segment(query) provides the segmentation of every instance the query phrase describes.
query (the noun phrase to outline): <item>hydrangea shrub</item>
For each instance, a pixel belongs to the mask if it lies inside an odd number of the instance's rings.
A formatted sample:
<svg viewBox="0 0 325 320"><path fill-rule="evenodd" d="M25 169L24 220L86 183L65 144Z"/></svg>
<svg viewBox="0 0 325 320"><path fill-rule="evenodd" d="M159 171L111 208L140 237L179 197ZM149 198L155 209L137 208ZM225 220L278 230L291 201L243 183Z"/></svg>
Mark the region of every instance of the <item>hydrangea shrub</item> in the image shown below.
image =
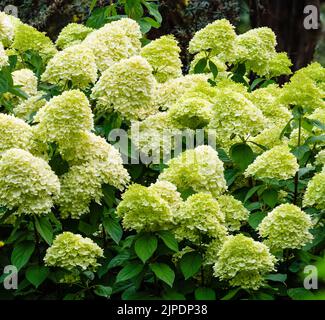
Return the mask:
<svg viewBox="0 0 325 320"><path fill-rule="evenodd" d="M276 51L276 36L270 28L262 27L237 35L230 22L224 19L215 21L197 32L189 42L188 49L193 56L187 74L183 72L177 39L169 34L152 41L143 41L142 27L134 20L124 17L94 29L74 22L64 27L55 42L31 26L0 12L0 260L19 267L19 299L92 299L96 296L117 299L190 299L281 299L295 298L291 291L303 286L302 272L305 266L320 262L324 254L325 234L325 158L324 154L325 94L325 69L315 62L292 74L291 62L286 53ZM1 296L16 298L16 292L0 290ZM292 77L283 86L278 79L284 75Z"/></svg>

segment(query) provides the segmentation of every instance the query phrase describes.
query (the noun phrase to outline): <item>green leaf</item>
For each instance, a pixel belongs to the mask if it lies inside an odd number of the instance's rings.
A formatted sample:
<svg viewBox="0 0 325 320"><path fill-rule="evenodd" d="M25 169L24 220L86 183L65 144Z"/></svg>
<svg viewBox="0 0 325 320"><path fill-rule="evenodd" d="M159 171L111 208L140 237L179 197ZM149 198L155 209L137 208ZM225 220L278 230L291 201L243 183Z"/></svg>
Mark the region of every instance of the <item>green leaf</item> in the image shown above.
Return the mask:
<svg viewBox="0 0 325 320"><path fill-rule="evenodd" d="M180 263L180 268L186 280L194 275L199 271L202 264L202 258L200 254L196 252L189 252L182 257L179 263Z"/></svg>
<svg viewBox="0 0 325 320"><path fill-rule="evenodd" d="M35 216L35 225L38 232L45 241L50 245L52 244L53 238L53 229L51 224L47 217L36 218Z"/></svg>
<svg viewBox="0 0 325 320"><path fill-rule="evenodd" d="M207 65L207 58L203 58L199 60L196 64L194 68L194 73L196 74L200 73L204 73L205 69Z"/></svg>
<svg viewBox="0 0 325 320"><path fill-rule="evenodd" d="M257 228L261 222L266 216L267 214L263 212L253 212L255 213L251 213L249 216L248 222L250 226L254 229L258 229Z"/></svg>
<svg viewBox="0 0 325 320"><path fill-rule="evenodd" d="M171 232L167 231L160 231L158 234L158 235L163 241L166 246L172 250L176 252L180 251L179 250L178 245L178 243L174 236Z"/></svg>
<svg viewBox="0 0 325 320"><path fill-rule="evenodd" d="M182 294L178 292L173 289L168 289L163 295L163 299L166 300L186 300L186 297Z"/></svg>
<svg viewBox="0 0 325 320"><path fill-rule="evenodd" d="M253 91L259 84L265 80L264 78L258 78L256 79L252 82L252 83L250 87L250 91Z"/></svg>
<svg viewBox="0 0 325 320"><path fill-rule="evenodd" d="M34 243L31 241L23 241L25 242L20 242L13 250L11 257L11 263L19 270L24 266L26 265L32 255L34 251L35 247Z"/></svg>
<svg viewBox="0 0 325 320"><path fill-rule="evenodd" d="M195 299L198 300L216 300L216 294L214 290L210 288L200 287L195 290Z"/></svg>
<svg viewBox="0 0 325 320"><path fill-rule="evenodd" d="M305 144L310 144L314 143L325 142L325 135L319 135L317 136L313 136L308 138L305 142Z"/></svg>
<svg viewBox="0 0 325 320"><path fill-rule="evenodd" d="M142 261L144 263L151 257L156 250L157 248L158 242L157 238L153 235L148 234L144 234L137 239L135 243L135 251L137 255Z"/></svg>
<svg viewBox="0 0 325 320"><path fill-rule="evenodd" d="M310 149L308 145L305 144L294 148L292 151L292 152L296 157L299 161L300 160L304 157L305 153L309 151Z"/></svg>
<svg viewBox="0 0 325 320"><path fill-rule="evenodd" d="M232 146L230 150L230 155L231 159L235 162L242 172L243 171L248 167L248 165L252 163L254 159L254 154L251 148L245 143L237 143Z"/></svg>
<svg viewBox="0 0 325 320"><path fill-rule="evenodd" d="M283 274L280 273L276 274L269 274L265 276L265 279L270 280L276 282L285 282L287 279L287 274Z"/></svg>
<svg viewBox="0 0 325 320"><path fill-rule="evenodd" d="M162 17L158 10L159 6L158 4L152 3L146 1L142 1L143 5L148 9L150 15L152 15L156 20L160 25L162 21Z"/></svg>
<svg viewBox="0 0 325 320"><path fill-rule="evenodd" d="M264 191L261 196L262 200L271 208L272 208L277 204L278 200L278 192L276 190L272 189L268 189Z"/></svg>
<svg viewBox="0 0 325 320"><path fill-rule="evenodd" d="M131 18L135 20L137 20L142 17L144 12L143 9L142 4L141 6L140 0L126 0L126 3L124 7L125 9L125 13Z"/></svg>
<svg viewBox="0 0 325 320"><path fill-rule="evenodd" d="M104 228L106 231L114 241L115 242L118 244L120 241L122 237L123 233L123 231L119 223L116 219L114 219L111 217L105 217L103 220L103 224Z"/></svg>
<svg viewBox="0 0 325 320"><path fill-rule="evenodd" d="M159 28L161 26L160 23L159 23L155 20L149 17L144 17L143 20L149 23L152 27L157 28Z"/></svg>
<svg viewBox="0 0 325 320"><path fill-rule="evenodd" d="M104 298L109 298L112 293L112 288L108 286L98 285L96 285L94 289L94 293L99 296L106 297Z"/></svg>
<svg viewBox="0 0 325 320"><path fill-rule="evenodd" d="M47 277L49 273L49 269L47 267L43 266L32 266L28 268L26 272L26 276L27 280L31 283L37 288L38 288L40 284L42 284Z"/></svg>
<svg viewBox="0 0 325 320"><path fill-rule="evenodd" d="M222 298L219 300L230 300L242 289L240 288L235 288L237 289L232 289Z"/></svg>
<svg viewBox="0 0 325 320"><path fill-rule="evenodd" d="M175 274L174 272L167 264L161 263L155 263L150 265L151 270L152 270L157 277L158 278L169 285L171 288L172 286L175 278Z"/></svg>
<svg viewBox="0 0 325 320"><path fill-rule="evenodd" d="M257 186L252 187L249 191L248 191L244 200L244 203L249 199L259 190L263 187L264 187L263 185L259 185Z"/></svg>
<svg viewBox="0 0 325 320"><path fill-rule="evenodd" d="M314 299L314 295L311 291L304 288L293 288L287 290L287 293L290 298L294 300L312 300Z"/></svg>
<svg viewBox="0 0 325 320"><path fill-rule="evenodd" d="M112 259L109 263L108 265L108 269L114 268L115 267L120 266L130 258L130 254L129 251L123 251L113 258Z"/></svg>
<svg viewBox="0 0 325 320"><path fill-rule="evenodd" d="M216 65L210 60L209 61L209 68L213 75L213 76L215 80L218 74L218 69Z"/></svg>
<svg viewBox="0 0 325 320"><path fill-rule="evenodd" d="M120 271L117 275L116 282L119 282L128 280L138 275L143 269L143 264L138 262L133 262L128 264L123 268Z"/></svg>

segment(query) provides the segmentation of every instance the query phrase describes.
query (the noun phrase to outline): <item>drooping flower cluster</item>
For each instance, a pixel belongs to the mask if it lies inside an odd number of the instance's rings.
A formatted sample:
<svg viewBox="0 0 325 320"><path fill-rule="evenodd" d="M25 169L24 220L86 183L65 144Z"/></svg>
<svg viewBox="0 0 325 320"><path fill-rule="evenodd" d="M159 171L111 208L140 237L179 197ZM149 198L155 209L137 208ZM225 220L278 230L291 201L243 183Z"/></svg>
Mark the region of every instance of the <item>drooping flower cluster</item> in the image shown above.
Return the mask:
<svg viewBox="0 0 325 320"><path fill-rule="evenodd" d="M3 12L0 12L0 44L1 42L6 46L7 46L12 42L14 35L14 26L9 16Z"/></svg>
<svg viewBox="0 0 325 320"><path fill-rule="evenodd" d="M283 128L292 117L291 113L286 106L282 105L279 100L279 96L281 95L281 89L276 85L270 85L265 88L261 88L253 91L250 96L250 100L262 111L267 120L267 125L272 126L276 125Z"/></svg>
<svg viewBox="0 0 325 320"><path fill-rule="evenodd" d="M263 276L268 273L274 270L274 265L276 261L275 257L271 255L267 246L241 234L234 236L229 236L218 253L218 257L214 267L214 274L222 280L227 280L231 286L239 286L245 289L250 289L257 290L264 282Z"/></svg>
<svg viewBox="0 0 325 320"><path fill-rule="evenodd" d="M227 188L223 172L223 162L219 159L218 154L211 146L199 146L194 149L185 151L175 158L171 159L168 164L169 167L164 170L158 177L160 181L165 180L175 184L180 191L185 191L192 188L195 192L209 192L215 196L217 196L224 192Z"/></svg>
<svg viewBox="0 0 325 320"><path fill-rule="evenodd" d="M10 209L14 209L17 214L29 214L42 215L50 212L53 205L53 197L58 195L60 190L60 186L58 178L52 171L49 165L42 159L35 157L27 151L20 149L14 148L8 150L3 153L0 159L0 205L5 206Z"/></svg>
<svg viewBox="0 0 325 320"><path fill-rule="evenodd" d="M89 238L85 238L78 234L74 234L70 232L64 232L55 238L52 245L47 249L46 254L44 258L45 265L58 267L70 270L78 269L95 271L100 264L97 262L98 258L103 257L103 250L94 242Z"/></svg>
<svg viewBox="0 0 325 320"><path fill-rule="evenodd" d="M291 77L290 82L286 83L281 91L281 95L280 100L283 104L290 105L297 105L309 109L325 108L325 104L324 97L325 97L324 84L325 82L324 69L319 63L313 63L308 66L299 70Z"/></svg>
<svg viewBox="0 0 325 320"><path fill-rule="evenodd" d="M152 74L152 69L148 62L142 56L133 56L132 58L121 60L105 70L99 80L93 88L92 93L92 98L97 100L97 110L101 112L106 111L106 112L117 111L124 119L133 120L143 119L149 115L155 113L156 110L153 106L152 98L156 82L155 78Z"/></svg>
<svg viewBox="0 0 325 320"><path fill-rule="evenodd" d="M34 73L29 69L21 69L13 72L12 73L13 81L15 86L21 86L21 90L22 90L26 93L31 96L35 95L37 92L37 82L38 80Z"/></svg>
<svg viewBox="0 0 325 320"><path fill-rule="evenodd" d="M117 207L117 212L118 216L122 217L122 223L125 229L132 229L138 232L143 231L152 231L165 230L170 228L174 225L175 205L175 199L177 204L180 200L180 196L175 187L170 183L162 183L160 181L158 186L152 185L150 187L146 187L136 184L131 185L122 196L122 200ZM159 192L161 188L163 192Z"/></svg>
<svg viewBox="0 0 325 320"><path fill-rule="evenodd" d="M207 76L203 74L191 74L189 75L181 76L181 77L169 80L162 84L158 85L155 94L155 105L163 110L169 109L171 105L177 102L177 100L190 91L194 88L200 85L206 88L212 88L207 82ZM197 96L197 90L195 90L196 94Z"/></svg>
<svg viewBox="0 0 325 320"><path fill-rule="evenodd" d="M26 123L24 121L13 116L0 113L0 156L3 151L13 148L19 148L25 150L29 150L31 146L31 142L33 137L32 128Z"/></svg>
<svg viewBox="0 0 325 320"><path fill-rule="evenodd" d="M315 174L314 176L308 183L306 191L304 195L303 202L304 206L314 206L319 209L324 211L325 207L325 173L324 166L322 172Z"/></svg>
<svg viewBox="0 0 325 320"><path fill-rule="evenodd" d="M142 154L147 156L152 157L152 161L157 162L161 158L171 157L171 152L174 148L175 140L178 135L182 132L176 128L172 123L170 118L166 112L160 112L146 118L144 121L136 121L131 124L130 136L136 148L142 153L140 155L143 162L145 163L144 159Z"/></svg>
<svg viewBox="0 0 325 320"><path fill-rule="evenodd" d="M298 207L292 204L282 204L274 209L263 219L258 228L259 233L262 238L265 238L264 242L273 250L294 249L302 247L313 239L313 237L309 230L312 226L312 222L310 217Z"/></svg>
<svg viewBox="0 0 325 320"><path fill-rule="evenodd" d="M151 42L141 49L141 54L150 64L152 66L154 75L158 82L162 83L167 81L167 80L180 77L183 74L181 69L182 65L179 55L180 51L177 42L173 36L163 36Z"/></svg>
<svg viewBox="0 0 325 320"><path fill-rule="evenodd" d="M90 84L96 83L97 75L97 68L92 50L83 45L78 44L76 45L70 46L62 51L58 52L48 63L45 71L42 75L42 81L51 83L52 84L58 84L63 87L68 85L69 81L73 88L85 89Z"/></svg>
<svg viewBox="0 0 325 320"><path fill-rule="evenodd" d="M131 19L124 18L117 21L112 22L105 25L101 28L89 34L83 42L86 46L92 50L95 57L97 66L100 71L103 72L115 63L123 59L129 58L140 53L141 45L140 40L142 36L138 23Z"/></svg>
<svg viewBox="0 0 325 320"><path fill-rule="evenodd" d="M57 50L52 42L44 33L40 32L31 26L21 23L15 27L15 34L13 43L11 47L21 53L28 51L28 50L36 52L46 61L47 61L56 54Z"/></svg>
<svg viewBox="0 0 325 320"><path fill-rule="evenodd" d="M226 56L233 51L233 47L236 36L233 25L231 25L229 21L225 19L221 19L209 24L205 27L197 32L192 39L189 44L189 52L193 54L203 51L212 51L213 55L217 55L221 53Z"/></svg>
<svg viewBox="0 0 325 320"><path fill-rule="evenodd" d="M296 157L291 153L287 145L280 145L273 148L263 153L255 159L253 163L249 165L245 172L245 177L253 176L259 179L271 179L286 180L293 177L299 168Z"/></svg>
<svg viewBox="0 0 325 320"><path fill-rule="evenodd" d="M178 225L175 231L175 235L178 240L186 239L199 245L203 242L203 237L209 237L214 239L218 239L221 244L224 241L227 235L227 230L224 225L225 219L224 213L220 209L217 201L213 198L211 194L203 193L199 193L189 196L186 201L181 206L175 218L175 220Z"/></svg>
<svg viewBox="0 0 325 320"><path fill-rule="evenodd" d="M168 111L168 115L173 123L180 128L184 128L197 129L205 127L209 123L211 116L211 103L205 99L192 97L194 98L182 99L176 102Z"/></svg>
<svg viewBox="0 0 325 320"><path fill-rule="evenodd" d="M62 50L66 48L74 45L79 44L87 37L87 35L93 31L93 29L85 26L81 24L74 23L70 23L62 29L55 43L58 48L62 49Z"/></svg>
<svg viewBox="0 0 325 320"><path fill-rule="evenodd" d="M249 100L241 93L228 89L224 89L219 91L219 92L212 107L212 114L211 119L207 127L215 133L217 141L222 147L227 148L235 142L231 139L234 134L238 137L246 138L251 135L257 135L264 127L265 119L261 111Z"/></svg>
<svg viewBox="0 0 325 320"><path fill-rule="evenodd" d="M229 195L222 195L217 198L217 199L220 209L224 214L225 216L225 222L229 230L232 231L239 230L241 226L242 223L247 220L249 216L249 212L244 206L241 201L237 200L233 196Z"/></svg>
<svg viewBox="0 0 325 320"><path fill-rule="evenodd" d="M89 105L89 102L86 96L79 90L64 91L61 95L52 98L43 108L41 108L34 118L34 122L38 123L37 128L37 132L39 137L48 142L59 142L66 141L75 135L83 131L90 131L93 127L93 115Z"/></svg>

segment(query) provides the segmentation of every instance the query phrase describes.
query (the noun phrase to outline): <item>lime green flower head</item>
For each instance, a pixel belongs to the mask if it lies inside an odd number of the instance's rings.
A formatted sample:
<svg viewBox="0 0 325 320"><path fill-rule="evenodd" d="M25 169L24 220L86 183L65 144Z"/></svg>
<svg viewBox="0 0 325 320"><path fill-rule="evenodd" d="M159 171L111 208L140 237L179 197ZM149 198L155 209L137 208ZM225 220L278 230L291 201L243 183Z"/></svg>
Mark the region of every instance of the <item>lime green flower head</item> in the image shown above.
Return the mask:
<svg viewBox="0 0 325 320"><path fill-rule="evenodd" d="M197 32L195 34L189 44L189 52L192 54L197 53L201 51L212 51L213 55L217 55L222 53L226 56L233 51L233 47L236 36L233 25L229 21L225 19L221 19L209 24L205 27Z"/></svg>
<svg viewBox="0 0 325 320"><path fill-rule="evenodd" d="M288 145L288 140L286 137L282 137L282 139L280 139L281 131L282 133L283 127L281 126L273 125L273 126L266 128L260 133L256 136L249 139L249 141L254 142L249 144L252 149L254 152L259 154L263 152L264 150L260 146L266 147L266 148L270 149L276 146L284 145L284 144Z"/></svg>
<svg viewBox="0 0 325 320"><path fill-rule="evenodd" d="M15 34L14 41L11 47L21 53L25 52L29 50L36 52L42 57L45 62L55 55L57 51L55 47L50 38L48 38L45 34L26 24L21 23L15 26Z"/></svg>
<svg viewBox="0 0 325 320"><path fill-rule="evenodd" d="M99 204L101 203L102 193L102 179L97 166L97 162L91 162L83 165L78 165L70 167L68 172L64 174L60 177L61 189L60 195L56 199L56 203L59 207L61 216L63 219L70 217L74 219L77 219L84 214L89 212L89 206L92 200Z"/></svg>
<svg viewBox="0 0 325 320"><path fill-rule="evenodd" d="M174 222L174 213L173 206L170 205L169 201L170 197L162 197L156 188L149 188L136 184L132 184L122 196L122 200L117 207L117 213L122 219L123 228L134 230L138 232L145 231L149 232L170 229Z"/></svg>
<svg viewBox="0 0 325 320"><path fill-rule="evenodd" d="M32 96L25 100L23 100L17 105L13 108L13 111L16 117L26 120L26 121L31 120L31 117L46 104L46 99L42 97L46 94L42 92L38 92L37 94Z"/></svg>
<svg viewBox="0 0 325 320"><path fill-rule="evenodd" d="M33 121L38 123L37 128L38 135L45 141L50 142L58 142L70 139L73 135L85 130L93 130L93 115L87 98L84 93L78 90L64 91L61 95L52 98L44 107L39 110Z"/></svg>
<svg viewBox="0 0 325 320"><path fill-rule="evenodd" d="M312 62L306 67L302 68L295 73L294 77L305 76L314 81L319 88L323 90L323 95L324 95L325 75L325 69L320 63L316 62Z"/></svg>
<svg viewBox="0 0 325 320"><path fill-rule="evenodd" d="M13 72L12 73L13 81L15 86L16 85L21 86L21 90L22 90L30 96L36 95L37 93L37 83L38 81L36 75L29 69L21 69Z"/></svg>
<svg viewBox="0 0 325 320"><path fill-rule="evenodd" d="M266 118L267 122L267 126L271 126L275 125L284 127L291 118L292 116L291 112L289 111L287 107L280 103L279 98L281 94L281 89L276 85L270 85L265 88L261 88L253 91L249 98L263 113Z"/></svg>
<svg viewBox="0 0 325 320"><path fill-rule="evenodd" d="M269 61L268 72L267 77L270 78L277 77L283 75L288 75L292 74L292 73L291 69L292 63L286 52L279 52L281 53L276 53L274 57Z"/></svg>
<svg viewBox="0 0 325 320"><path fill-rule="evenodd" d="M78 44L69 47L57 53L49 62L46 67L45 71L42 75L42 81L51 83L52 84L58 84L62 87L66 86L68 82L71 82L72 87L75 88L85 89L88 85L96 82L97 78L97 68L92 50L83 45Z"/></svg>
<svg viewBox="0 0 325 320"><path fill-rule="evenodd" d="M0 70L4 67L8 65L9 59L7 55L5 50L4 49L3 45L0 40Z"/></svg>
<svg viewBox="0 0 325 320"><path fill-rule="evenodd" d="M142 121L135 121L131 123L130 137L134 145L141 153L147 156L152 156L153 159L158 161L164 157L170 157L171 152L174 148L174 137L181 134L180 130L176 128L175 124L173 124L170 118L166 112L159 112L155 114L148 117Z"/></svg>
<svg viewBox="0 0 325 320"><path fill-rule="evenodd" d="M239 35L236 39L237 62L245 62L247 69L252 71L261 76L266 75L269 71L269 62L276 57L276 53L275 49L276 43L276 37L274 33L270 28L266 27L252 29L243 34Z"/></svg>
<svg viewBox="0 0 325 320"><path fill-rule="evenodd" d="M227 226L230 231L234 231L239 230L243 222L248 220L249 215L249 211L245 208L242 202L236 199L231 195L222 195L217 198L217 199L220 209L223 213L225 216L225 222Z"/></svg>
<svg viewBox="0 0 325 320"><path fill-rule="evenodd" d="M60 187L59 180L53 172L48 164L42 159L35 157L27 151L20 149L13 148L4 152L0 160L0 189L2 190L0 194L0 205L5 206L10 209L15 209L17 214L29 214L42 215L50 212L53 205L53 196L59 195Z"/></svg>
<svg viewBox="0 0 325 320"><path fill-rule="evenodd" d="M181 50L180 49L177 42L173 35L163 36L149 43L149 44L142 48L141 52L141 56L147 59L153 69L154 75L158 82L162 83L167 81L167 80L180 77L182 74L181 66L182 68L182 63L179 56Z"/></svg>
<svg viewBox="0 0 325 320"><path fill-rule="evenodd" d="M325 96L325 90L324 86L325 81L324 70L319 64L315 63L299 70L291 77L290 82L285 84L281 92L280 100L283 104L295 106L295 105L303 107L309 109L325 108L325 104L324 100Z"/></svg>
<svg viewBox="0 0 325 320"><path fill-rule="evenodd" d="M245 177L252 176L261 179L271 179L286 180L292 178L298 170L299 168L296 157L291 153L287 145L280 145L273 148L263 153L255 159L253 163L249 165L245 172Z"/></svg>
<svg viewBox="0 0 325 320"><path fill-rule="evenodd" d="M70 23L62 29L55 43L58 48L63 49L67 48L67 47L79 44L87 37L87 35L93 31L93 29L85 26L81 24L74 23Z"/></svg>
<svg viewBox="0 0 325 320"><path fill-rule="evenodd" d="M76 134L69 140L61 141L59 145L59 151L63 159L73 166L80 165L87 165L87 163L91 163L96 169L99 175L98 178L103 183L109 184L121 190L126 186L130 178L127 171L123 166L122 158L118 150L107 142L104 138L97 136L90 132L85 131Z"/></svg>
<svg viewBox="0 0 325 320"><path fill-rule="evenodd" d="M140 53L141 45L140 40L142 36L140 29L140 27L136 21L128 18L124 18L114 22L108 23L101 28L89 34L86 38L83 43L93 51L98 69L102 72L120 60L129 58Z"/></svg>
<svg viewBox="0 0 325 320"><path fill-rule="evenodd" d="M52 245L47 249L46 254L44 260L46 266L50 266L63 268L68 270L72 270L80 268L83 270L90 270L95 271L100 264L97 261L97 259L103 257L103 250L94 242L89 238L85 238L78 234L74 234L70 232L64 232L55 238Z"/></svg>
<svg viewBox="0 0 325 320"><path fill-rule="evenodd" d="M13 148L18 148L26 150L29 150L31 146L33 137L32 128L24 121L13 116L0 113L0 156L3 151Z"/></svg>
<svg viewBox="0 0 325 320"><path fill-rule="evenodd" d="M155 91L155 105L163 110L167 109L176 102L179 98L198 85L205 87L210 87L207 82L208 76L203 74L189 74L191 75L186 75L175 79L171 79L162 84L158 85Z"/></svg>
<svg viewBox="0 0 325 320"><path fill-rule="evenodd" d="M177 224L177 228L175 230L175 235L178 240L186 239L197 244L202 244L204 237L219 239L219 242L223 242L227 235L227 230L224 225L225 218L223 213L220 209L218 203L211 194L205 193L198 193L188 197L186 201L181 206L176 215L175 220Z"/></svg>
<svg viewBox="0 0 325 320"><path fill-rule="evenodd" d="M312 222L310 217L298 207L292 204L281 204L274 209L263 219L258 228L258 231L261 237L265 239L264 243L269 246L271 250L296 249L302 248L303 246L311 241L313 237L309 230L312 226Z"/></svg>
<svg viewBox="0 0 325 320"><path fill-rule="evenodd" d="M2 41L4 45L8 46L12 42L14 35L14 26L10 18L6 13L2 12L0 12L0 42Z"/></svg>
<svg viewBox="0 0 325 320"><path fill-rule="evenodd" d="M234 236L229 236L218 253L218 254L214 268L214 275L222 280L228 281L231 286L238 286L244 289L250 289L257 290L262 286L264 282L263 276L268 273L274 270L274 267L276 260L274 256L272 256L267 246L241 234Z"/></svg>
<svg viewBox="0 0 325 320"><path fill-rule="evenodd" d="M233 142L231 139L235 133L238 137L246 138L249 136L258 134L264 127L265 123L265 119L261 111L249 100L241 93L228 89L221 89L218 94L212 107L212 116L207 128L215 133L217 140L222 146L226 147Z"/></svg>
<svg viewBox="0 0 325 320"><path fill-rule="evenodd" d="M210 120L211 116L211 103L205 99L192 97L194 98L181 99L177 102L171 106L171 107L168 111L168 115L173 123L180 128L184 128L197 129L202 128L208 124Z"/></svg>
<svg viewBox="0 0 325 320"><path fill-rule="evenodd" d="M152 69L148 62L141 56L133 56L132 58L126 59L114 64L103 73L99 80L93 88L91 97L97 101L97 110L110 112L113 110L119 113L124 118L128 120L136 120L143 119L151 114L155 113L157 110L153 107L152 98L156 84L156 80L152 74Z"/></svg>
<svg viewBox="0 0 325 320"><path fill-rule="evenodd" d="M325 208L325 171L323 166L323 171L314 175L314 177L309 181L305 194L304 193L303 204L305 206L314 206L320 210L324 210Z"/></svg>
<svg viewBox="0 0 325 320"><path fill-rule="evenodd" d="M185 191L191 188L197 192L209 192L215 196L217 196L227 189L226 182L224 176L224 170L222 161L219 159L218 154L211 146L199 146L194 149L185 151L175 158L170 160L168 163L168 167L158 176L160 181L166 180L176 185L179 191Z"/></svg>

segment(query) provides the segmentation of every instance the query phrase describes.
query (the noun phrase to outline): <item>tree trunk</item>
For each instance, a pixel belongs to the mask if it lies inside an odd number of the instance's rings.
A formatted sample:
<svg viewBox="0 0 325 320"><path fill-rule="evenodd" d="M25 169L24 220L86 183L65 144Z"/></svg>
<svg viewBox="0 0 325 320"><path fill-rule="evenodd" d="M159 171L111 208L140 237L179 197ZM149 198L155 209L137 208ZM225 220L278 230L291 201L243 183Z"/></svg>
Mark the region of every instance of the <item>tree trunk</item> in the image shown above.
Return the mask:
<svg viewBox="0 0 325 320"><path fill-rule="evenodd" d="M251 10L250 14L251 18L252 28L266 26L272 28L276 34L278 43L277 50L287 52L293 63L293 70L299 69L305 66L312 61L317 43L321 35L320 14L320 2L323 0L249 0L249 3ZM318 29L313 29L307 30L304 26L304 20L308 14L304 14L304 8L308 5L313 5L317 7L318 19Z"/></svg>

